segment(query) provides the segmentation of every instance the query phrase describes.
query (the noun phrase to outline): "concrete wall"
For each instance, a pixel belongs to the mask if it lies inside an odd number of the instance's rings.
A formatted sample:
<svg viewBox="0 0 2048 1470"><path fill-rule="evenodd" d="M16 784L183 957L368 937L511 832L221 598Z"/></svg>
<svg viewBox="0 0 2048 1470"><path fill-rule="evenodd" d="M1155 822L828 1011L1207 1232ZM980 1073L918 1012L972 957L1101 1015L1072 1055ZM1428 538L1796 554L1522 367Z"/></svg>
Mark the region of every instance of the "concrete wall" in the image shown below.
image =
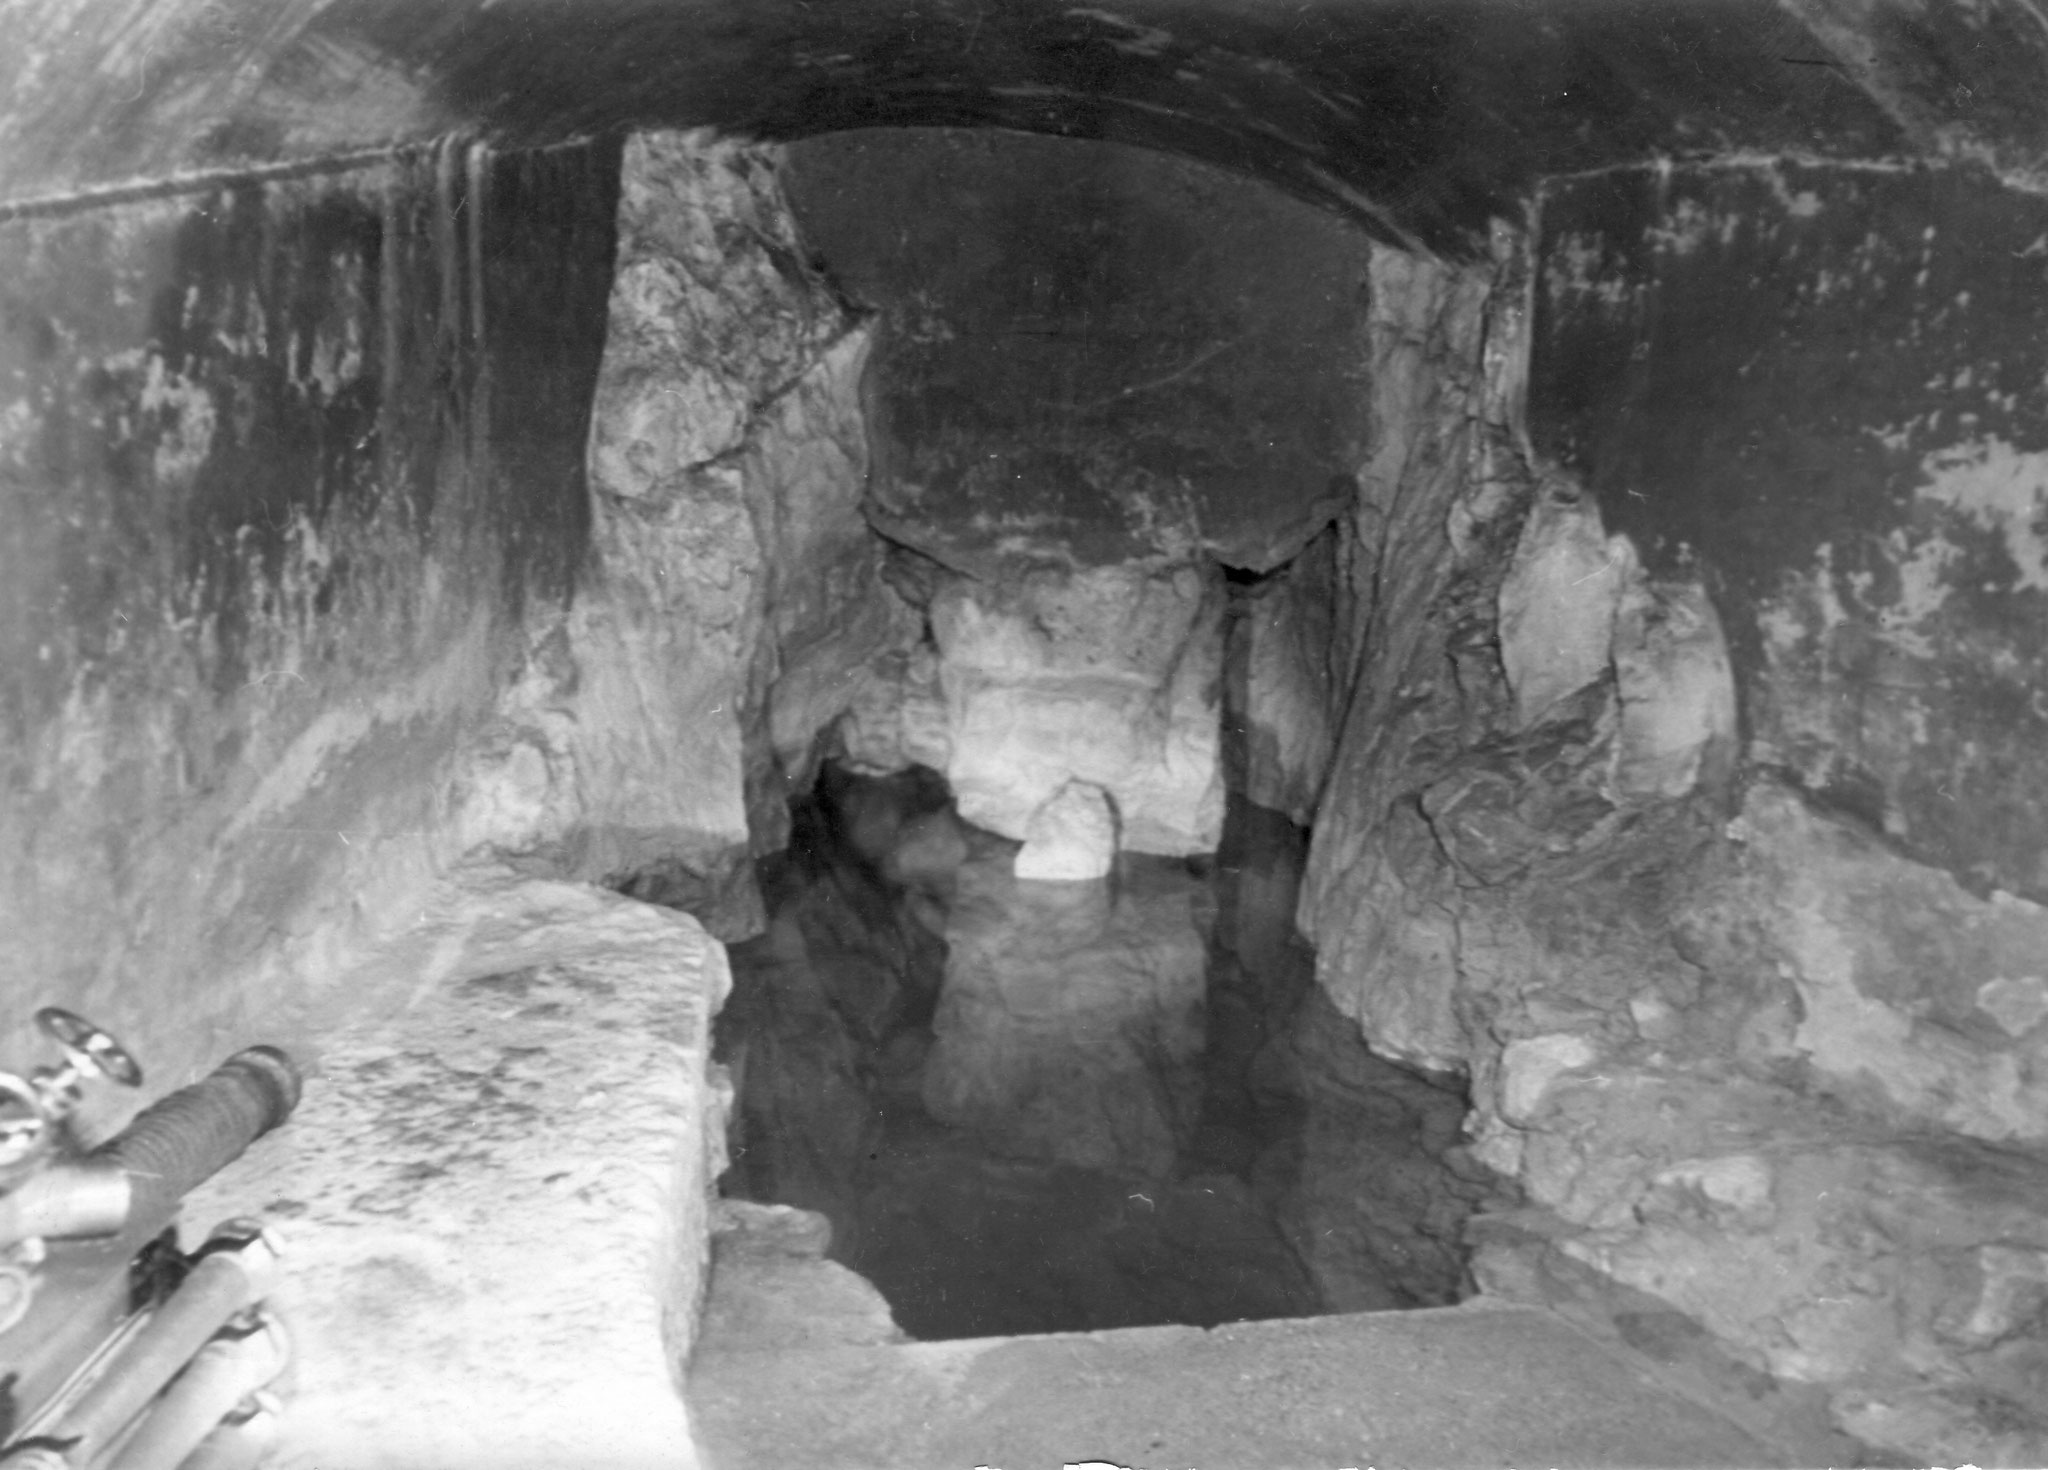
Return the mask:
<svg viewBox="0 0 2048 1470"><path fill-rule="evenodd" d="M451 753L488 712L523 645L522 619L569 596L586 553L590 519L581 455L605 331L619 154L603 144L512 155L453 143L356 167L39 209L0 223L4 313L0 320L0 764L0 962L14 1028L34 1003L66 1003L118 1031L164 1076L235 1041L292 1028L285 1016L311 997L299 965L279 963L280 946L402 908L407 890L447 854L439 833Z"/></svg>

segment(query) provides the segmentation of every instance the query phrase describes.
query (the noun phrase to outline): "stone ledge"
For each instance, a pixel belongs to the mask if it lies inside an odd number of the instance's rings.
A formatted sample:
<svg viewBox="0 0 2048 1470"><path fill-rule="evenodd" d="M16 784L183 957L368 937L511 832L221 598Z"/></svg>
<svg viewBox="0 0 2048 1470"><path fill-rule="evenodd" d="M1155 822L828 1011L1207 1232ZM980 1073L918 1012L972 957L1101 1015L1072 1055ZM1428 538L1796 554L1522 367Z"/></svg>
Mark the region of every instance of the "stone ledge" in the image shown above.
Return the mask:
<svg viewBox="0 0 2048 1470"><path fill-rule="evenodd" d="M708 1338L690 1370L691 1411L720 1470L951 1470L974 1466L1039 1470L1096 1460L1123 1466L1257 1466L1264 1470L1318 1470L1367 1465L1543 1465L1557 1467L1759 1467L1807 1463L1664 1385L1639 1356L1586 1335L1551 1313L1527 1307L1476 1303L1452 1308L1233 1323L1214 1328L1150 1327L1106 1332L767 1351L731 1350Z"/></svg>
<svg viewBox="0 0 2048 1470"><path fill-rule="evenodd" d="M294 1388L274 1466L307 1470L515 1470L523 1466L690 1469L698 1462L677 1382L702 1293L708 1202L722 1129L706 1081L710 1018L730 983L723 951L692 918L583 887L488 872L451 885L424 905L421 925L347 972L355 1010L321 1040L296 1117L187 1201L188 1235L238 1213L276 1225L285 1251L285 1284L276 1296L294 1340Z"/></svg>

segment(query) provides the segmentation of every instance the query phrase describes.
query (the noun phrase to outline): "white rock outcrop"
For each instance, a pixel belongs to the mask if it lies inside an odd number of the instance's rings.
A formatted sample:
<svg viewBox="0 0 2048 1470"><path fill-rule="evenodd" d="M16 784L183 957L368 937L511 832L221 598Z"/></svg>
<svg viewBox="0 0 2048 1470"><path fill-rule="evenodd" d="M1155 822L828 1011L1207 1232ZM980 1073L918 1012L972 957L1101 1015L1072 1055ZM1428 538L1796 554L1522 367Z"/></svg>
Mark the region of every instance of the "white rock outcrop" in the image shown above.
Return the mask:
<svg viewBox="0 0 2048 1470"><path fill-rule="evenodd" d="M1105 878L1113 867L1117 846L1117 821L1114 807L1104 789L1086 782L1070 781L1051 797L1032 816L1027 825L1024 843L1014 862L1014 874L1018 879L1043 881L1083 881Z"/></svg>
<svg viewBox="0 0 2048 1470"><path fill-rule="evenodd" d="M930 609L945 717L944 770L965 820L1012 839L1026 839L1033 815L1072 780L1097 785L1115 802L1123 850L1173 856L1215 850L1224 810L1219 731L1223 596L1218 574L1189 565L1162 567L1131 564L1069 571L1038 571L1000 587L952 578L939 587Z"/></svg>
<svg viewBox="0 0 2048 1470"><path fill-rule="evenodd" d="M1608 673L1618 599L1637 562L1627 538L1604 536L1598 507L1588 497L1539 492L1532 504L1499 595L1499 636L1502 666L1514 698L1518 725L1529 729L1563 698L1603 678Z"/></svg>

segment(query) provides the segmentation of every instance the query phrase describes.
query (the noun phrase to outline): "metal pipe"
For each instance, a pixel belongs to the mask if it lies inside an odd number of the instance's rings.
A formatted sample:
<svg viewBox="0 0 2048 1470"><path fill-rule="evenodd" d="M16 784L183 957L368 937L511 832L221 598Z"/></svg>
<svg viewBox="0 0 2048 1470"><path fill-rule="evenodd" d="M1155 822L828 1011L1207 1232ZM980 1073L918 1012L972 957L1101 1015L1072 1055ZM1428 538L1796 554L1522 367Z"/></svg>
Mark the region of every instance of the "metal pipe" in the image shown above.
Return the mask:
<svg viewBox="0 0 2048 1470"><path fill-rule="evenodd" d="M283 1369L289 1353L288 1339L276 1318L258 1309L251 1331L218 1335L199 1351L106 1465L106 1470L177 1470L234 1408L274 1380Z"/></svg>
<svg viewBox="0 0 2048 1470"><path fill-rule="evenodd" d="M127 1427L231 1317L257 1302L268 1291L277 1256L268 1239L254 1229L237 1244L218 1245L202 1256L176 1291L99 1371L93 1382L50 1423L35 1428L35 1438L69 1444L72 1463L89 1466L112 1446ZM215 1240L232 1240L231 1227L222 1227Z"/></svg>
<svg viewBox="0 0 2048 1470"><path fill-rule="evenodd" d="M178 1470L255 1470L279 1443L282 1418L281 1406L268 1392L259 1392L248 1413L238 1413L219 1426L179 1465Z"/></svg>

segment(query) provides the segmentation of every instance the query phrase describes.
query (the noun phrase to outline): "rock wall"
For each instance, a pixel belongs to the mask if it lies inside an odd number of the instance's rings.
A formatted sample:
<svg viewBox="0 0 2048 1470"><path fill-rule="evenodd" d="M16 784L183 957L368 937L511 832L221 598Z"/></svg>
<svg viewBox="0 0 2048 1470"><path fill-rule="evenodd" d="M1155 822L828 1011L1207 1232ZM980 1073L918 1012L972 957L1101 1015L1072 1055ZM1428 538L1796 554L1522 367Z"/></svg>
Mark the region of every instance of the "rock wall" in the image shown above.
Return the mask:
<svg viewBox="0 0 2048 1470"><path fill-rule="evenodd" d="M858 504L867 461L858 390L868 337L797 251L768 152L667 134L518 155L458 140L417 156L9 217L0 350L0 831L0 964L12 984L0 1049L37 1058L18 1030L36 1004L61 1003L100 1020L143 1057L159 1092L251 1040L284 1044L312 1072L305 1129L283 1128L232 1189L308 1233L309 1407L295 1455L531 1458L623 1394L639 1405L599 1456L691 1455L675 1378L701 1297L709 1193L723 1162L724 1096L708 1065L708 1021L726 987L722 951L695 921L559 879L626 880L732 934L760 923L750 858L783 836L786 790L848 698L845 673L903 634ZM548 1221L597 1208L615 1240L596 1273L554 1270L566 1234ZM405 1416L405 1361L424 1343L436 1362L415 1387L459 1407L521 1399L503 1414ZM490 1136L460 1140L380 1114L463 1111ZM346 1345L386 1341L392 1373L350 1373ZM589 1358L583 1378L546 1363L549 1342ZM558 1403L517 1388L529 1367L559 1382ZM603 1039L623 1005L636 1038L624 1053ZM455 1330L474 1353L429 1340Z"/></svg>
<svg viewBox="0 0 2048 1470"><path fill-rule="evenodd" d="M2048 497L2048 202L1970 169L1812 169L1789 163L1617 174L1551 185L1542 201L1545 249L1532 373L1531 424L1539 449L1592 486L1613 529L1630 536L1655 572L1692 563L1720 604L1743 696L1748 760L1782 770L1817 798L1881 829L1913 858L1948 869L1974 888L2048 900L2048 642L2048 547L2039 530Z"/></svg>
<svg viewBox="0 0 2048 1470"><path fill-rule="evenodd" d="M1341 680L1332 660L1336 656L1337 558L1341 537L1334 527L1318 536L1301 554L1272 573L1233 588L1226 615L1222 722L1226 776L1230 789L1262 808L1285 813L1296 825L1309 825L1330 768Z"/></svg>
<svg viewBox="0 0 2048 1470"><path fill-rule="evenodd" d="M932 646L888 671L895 686L846 733L848 757L873 770L921 761L948 776L967 820L1021 840L1033 813L1071 779L1109 791L1124 850L1172 855L1215 850L1223 812L1218 738L1224 597L1219 565L1264 574L1290 562L1353 501L1352 471L1372 431L1364 318L1371 249L1364 232L1245 177L1128 148L988 132L906 129L850 132L792 145L791 192L807 238L845 290L876 309L878 337L867 386L876 465L868 516L883 534L907 549L905 582L930 616ZM1264 685L1298 677L1282 647L1312 648L1317 628L1284 632L1262 623L1276 658L1260 657L1261 718L1289 732L1273 757L1298 767L1262 798L1305 809L1327 754L1320 730L1292 731L1301 703Z"/></svg>
<svg viewBox="0 0 2048 1470"><path fill-rule="evenodd" d="M845 672L902 631L878 581L878 552L856 509L867 462L857 391L868 340L828 287L803 265L769 154L684 134L524 154L465 144L320 174L15 217L0 228L10 260L5 336L0 693L8 737L0 897L5 965L174 1066L217 1054L263 1017L265 1034L314 1036L326 976L410 921L421 886L468 857L510 860L537 874L617 881L636 873L728 935L759 924L748 859L781 839L786 777L805 775L812 737L845 703Z"/></svg>
<svg viewBox="0 0 2048 1470"><path fill-rule="evenodd" d="M2038 714L2025 704L2044 645L2033 524L2048 493L2028 466L2044 422L2035 250L2041 208L1970 173L1827 172L1750 165L1584 178L1552 185L1527 256L1505 247L1491 295L1423 268L1374 302L1388 342L1415 363L1383 421L1382 463L1397 466L1347 531L1340 645L1357 653L1301 905L1325 991L1378 1048L1471 1077L1477 1156L1527 1192L1535 1233L1481 1252L1480 1277L1503 1291L1532 1273L1509 1262L1555 1250L1687 1311L1745 1364L1824 1401L1838 1428L1916 1462L2032 1463L2048 1450L2042 1328L2041 972L2048 918L2031 898L2048 829L2037 812Z"/></svg>
<svg viewBox="0 0 2048 1470"><path fill-rule="evenodd" d="M529 655L475 776L476 806L488 816L474 840L542 857L560 871L608 882L693 910L727 938L755 932L762 922L750 861L784 844L789 792L809 779L815 736L841 713L868 659L915 636L906 609L880 585L880 545L859 515L868 459L859 395L869 336L803 259L769 153L686 134L638 134L627 143L622 165L618 260L589 442L594 512L589 563L575 604L528 629Z"/></svg>
<svg viewBox="0 0 2048 1470"><path fill-rule="evenodd" d="M1487 708L1468 718L1460 691L1491 702L1500 681L1495 629L1481 576L1503 535L1494 522L1527 493L1525 475L1504 437L1513 384L1497 387L1482 419L1472 408L1482 402L1491 327L1494 366L1505 373L1518 361L1512 281L1495 293L1489 272L1446 269L1388 251L1374 257L1372 312L1374 408L1381 432L1354 515L1341 523L1332 705L1338 740L1317 816L1301 901L1301 929L1317 950L1317 978L1341 1012L1359 1019L1369 1040L1389 1053L1436 1067L1461 1066L1467 1047L1454 1010L1456 926L1423 831L1418 831L1405 769L1412 760L1443 759Z"/></svg>

